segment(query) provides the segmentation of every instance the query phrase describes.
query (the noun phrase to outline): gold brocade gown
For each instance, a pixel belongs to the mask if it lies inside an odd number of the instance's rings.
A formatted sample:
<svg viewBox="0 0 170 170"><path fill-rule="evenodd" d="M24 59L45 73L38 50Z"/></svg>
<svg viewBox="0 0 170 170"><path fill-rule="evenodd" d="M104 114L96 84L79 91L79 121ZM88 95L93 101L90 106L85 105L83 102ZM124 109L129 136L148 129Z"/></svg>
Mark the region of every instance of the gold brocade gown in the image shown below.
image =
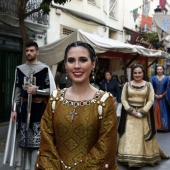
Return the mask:
<svg viewBox="0 0 170 170"><path fill-rule="evenodd" d="M146 164L154 165L162 159L160 158L167 158L167 157L160 148L154 135L150 140L145 140L145 136L150 133L151 129L150 128L149 115L149 111L152 105L153 105L154 97L154 93L152 85L149 82L150 86L150 87L149 91L147 85L143 87L138 89L134 87L129 83L128 82L128 87L126 88L127 83L125 85L122 92L122 103L126 111L130 109L136 110L138 112L142 111L147 114L141 118L138 118L128 114L127 115L125 130L124 134L120 137L119 141L118 150L118 161L128 165L131 167L140 167L145 165ZM148 96L148 101L146 101L146 96ZM135 108L134 106L139 106ZM128 94L127 92L128 89Z"/></svg>
<svg viewBox="0 0 170 170"><path fill-rule="evenodd" d="M65 88L64 90L58 91L56 97L54 93L52 97L48 104L45 112L42 118L41 125L41 141L36 165L36 169L53 170L64 170L68 169L75 170L102 170L106 169L113 170L117 170L116 159L117 135L117 120L114 106L114 102L113 98L109 93L105 93L101 91L97 92L92 100L88 101L74 101L68 100L64 98L66 90ZM101 112L101 107L102 109L102 115Z"/></svg>

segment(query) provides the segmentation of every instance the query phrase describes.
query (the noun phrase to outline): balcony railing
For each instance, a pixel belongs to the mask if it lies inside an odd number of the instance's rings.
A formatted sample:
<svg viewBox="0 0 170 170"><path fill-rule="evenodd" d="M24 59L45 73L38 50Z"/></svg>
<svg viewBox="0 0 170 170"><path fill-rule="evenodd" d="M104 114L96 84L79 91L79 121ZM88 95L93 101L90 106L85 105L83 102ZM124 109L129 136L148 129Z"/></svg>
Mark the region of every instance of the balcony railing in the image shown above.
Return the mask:
<svg viewBox="0 0 170 170"><path fill-rule="evenodd" d="M17 3L18 5L18 0L7 0L9 1L5 0L0 0L0 13L4 13L17 17L18 15L18 6Z"/></svg>
<svg viewBox="0 0 170 170"><path fill-rule="evenodd" d="M18 17L18 0L0 0L0 13L10 14L9 15L19 18ZM37 23L45 25L49 25L49 16L47 15L43 15L43 11L41 10L38 12L34 13L27 17L27 19L35 23ZM39 6L42 1L43 0L30 0L27 5L26 10L26 12L30 12L31 10L35 9Z"/></svg>

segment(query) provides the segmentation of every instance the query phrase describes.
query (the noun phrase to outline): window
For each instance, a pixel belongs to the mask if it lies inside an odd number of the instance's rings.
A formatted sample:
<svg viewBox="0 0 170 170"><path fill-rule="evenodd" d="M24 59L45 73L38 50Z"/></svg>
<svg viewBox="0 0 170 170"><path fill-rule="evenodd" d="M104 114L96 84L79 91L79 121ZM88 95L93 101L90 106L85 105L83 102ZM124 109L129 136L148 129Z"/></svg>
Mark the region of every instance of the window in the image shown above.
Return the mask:
<svg viewBox="0 0 170 170"><path fill-rule="evenodd" d="M101 1L99 0L88 0L87 2L90 4L100 8L101 6Z"/></svg>
<svg viewBox="0 0 170 170"><path fill-rule="evenodd" d="M117 16L115 16L116 14L116 10L117 0L110 0L109 5L109 15L114 18Z"/></svg>
<svg viewBox="0 0 170 170"><path fill-rule="evenodd" d="M88 0L88 2L95 4L96 4L96 0Z"/></svg>
<svg viewBox="0 0 170 170"><path fill-rule="evenodd" d="M74 30L63 26L61 26L60 31L60 37L61 37L69 35L74 32Z"/></svg>
<svg viewBox="0 0 170 170"><path fill-rule="evenodd" d="M117 31L112 31L114 30L109 29L109 38L113 39L117 39Z"/></svg>

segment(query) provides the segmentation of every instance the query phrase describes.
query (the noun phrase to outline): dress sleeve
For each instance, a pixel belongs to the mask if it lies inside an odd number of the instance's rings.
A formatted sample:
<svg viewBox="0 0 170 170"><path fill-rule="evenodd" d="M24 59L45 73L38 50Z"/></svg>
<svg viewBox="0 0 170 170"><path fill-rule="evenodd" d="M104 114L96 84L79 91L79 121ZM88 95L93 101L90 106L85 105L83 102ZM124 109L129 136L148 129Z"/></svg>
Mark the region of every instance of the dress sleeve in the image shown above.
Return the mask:
<svg viewBox="0 0 170 170"><path fill-rule="evenodd" d="M156 93L155 94L154 83L154 76L151 77L151 82L154 92L155 95Z"/></svg>
<svg viewBox="0 0 170 170"><path fill-rule="evenodd" d="M147 93L148 97L148 98L146 103L142 110L143 111L146 113L148 113L148 112L152 106L154 101L154 90L152 85L149 81L149 86L146 88L150 88L148 90L148 95Z"/></svg>
<svg viewBox="0 0 170 170"><path fill-rule="evenodd" d="M52 116L53 116L51 105L51 104L50 100L47 105L46 109L42 117L41 122L41 138L40 145L37 158L37 161L35 165L35 170L59 170L61 169L60 160L58 153L55 146L54 139L55 135L53 129L53 124L52 120L53 120Z"/></svg>
<svg viewBox="0 0 170 170"><path fill-rule="evenodd" d="M170 77L168 77L168 82L166 94L165 96L168 103L170 106Z"/></svg>
<svg viewBox="0 0 170 170"><path fill-rule="evenodd" d="M76 166L75 166L74 170L85 170L89 169L98 170L102 170L106 169L113 170L118 170L116 163L116 159L117 141L117 119L114 105L114 101L112 97L111 96L106 99L102 114L103 116L100 123L99 138L97 142L92 148L88 154L81 160L83 161Z"/></svg>
<svg viewBox="0 0 170 170"><path fill-rule="evenodd" d="M126 82L125 85L123 87L121 98L122 104L124 107L124 108L127 112L128 113L130 114L133 110L130 106L127 101L127 90L128 86L127 88L128 84Z"/></svg>

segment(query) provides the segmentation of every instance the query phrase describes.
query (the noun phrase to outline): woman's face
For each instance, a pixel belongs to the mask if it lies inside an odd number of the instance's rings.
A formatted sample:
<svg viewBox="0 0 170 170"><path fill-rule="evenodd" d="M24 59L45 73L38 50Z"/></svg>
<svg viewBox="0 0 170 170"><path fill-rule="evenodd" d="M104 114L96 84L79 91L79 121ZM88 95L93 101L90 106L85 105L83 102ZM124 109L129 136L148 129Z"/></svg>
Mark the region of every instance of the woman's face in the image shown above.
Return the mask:
<svg viewBox="0 0 170 170"><path fill-rule="evenodd" d="M66 69L71 79L72 79L72 83L82 83L86 81L89 81L89 77L91 73L91 72L95 67L95 62L92 62L90 56L89 51L85 48L81 46L76 46L78 47L71 47L68 52L67 55L65 66Z"/></svg>
<svg viewBox="0 0 170 170"><path fill-rule="evenodd" d="M164 71L162 67L160 66L158 66L157 69L157 75L163 75Z"/></svg>
<svg viewBox="0 0 170 170"><path fill-rule="evenodd" d="M105 74L105 78L108 82L111 78L111 74L108 72L106 72Z"/></svg>
<svg viewBox="0 0 170 170"><path fill-rule="evenodd" d="M133 78L135 81L139 81L143 80L144 73L143 72L141 68L135 68L133 71Z"/></svg>

